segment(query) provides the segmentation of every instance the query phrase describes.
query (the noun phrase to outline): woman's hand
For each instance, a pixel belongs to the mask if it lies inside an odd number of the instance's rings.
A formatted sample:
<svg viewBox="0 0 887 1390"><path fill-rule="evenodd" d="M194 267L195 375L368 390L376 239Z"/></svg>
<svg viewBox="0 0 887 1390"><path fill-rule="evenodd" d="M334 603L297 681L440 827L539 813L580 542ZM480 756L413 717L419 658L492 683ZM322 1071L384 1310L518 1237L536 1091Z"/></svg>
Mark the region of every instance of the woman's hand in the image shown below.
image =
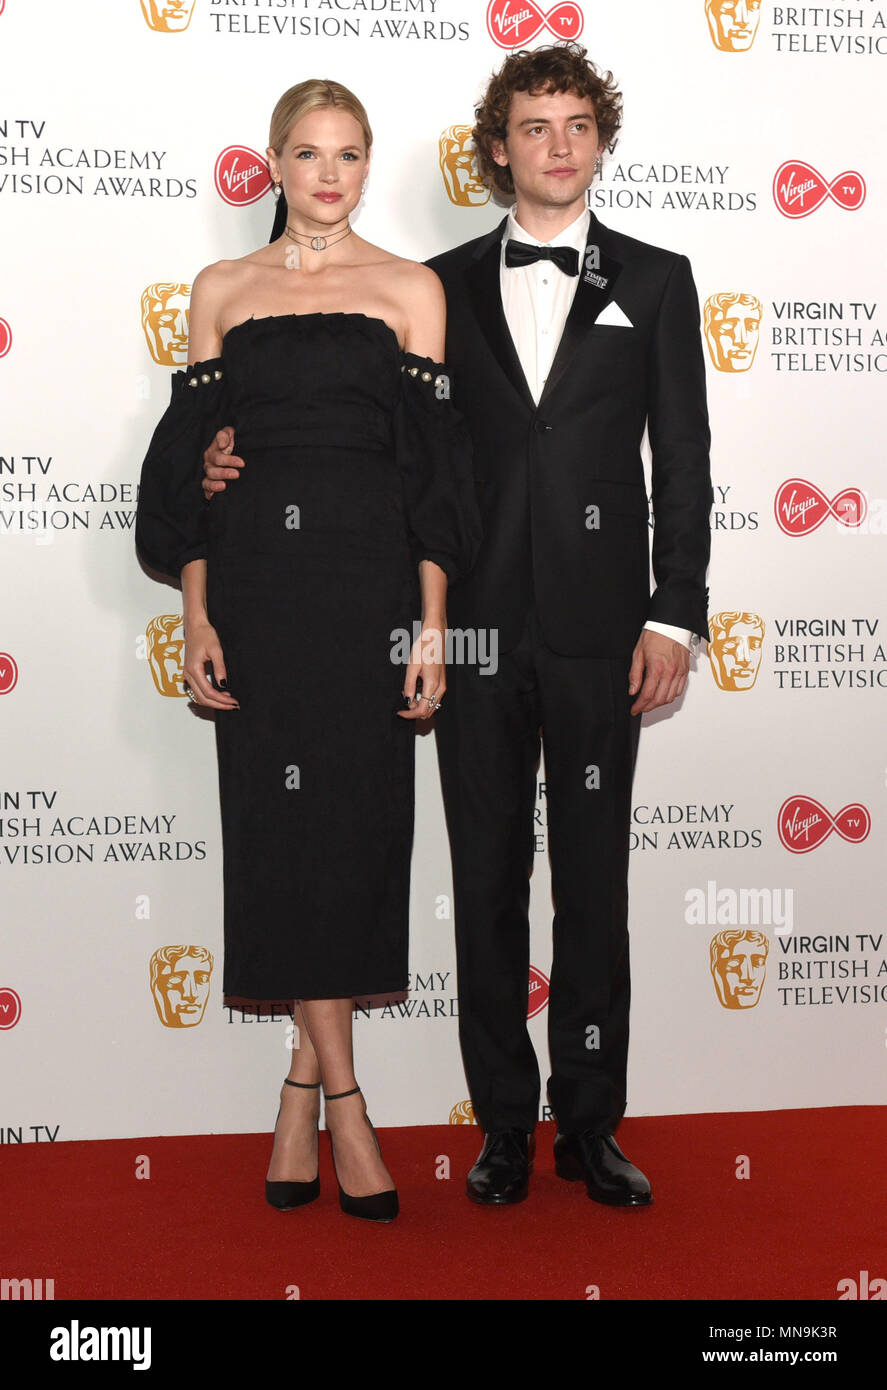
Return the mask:
<svg viewBox="0 0 887 1390"><path fill-rule="evenodd" d="M184 682L189 689L191 698L196 704L218 709L228 709L239 708L239 702L226 690L216 690L210 683L205 670L205 664L210 661L216 683L220 684L228 680L221 645L215 629L207 620L186 627L185 641Z"/></svg>
<svg viewBox="0 0 887 1390"><path fill-rule="evenodd" d="M424 620L422 630L412 648L402 694L409 700L409 709L397 712L401 718L426 720L434 713L446 690L445 656L446 620ZM421 679L421 694L417 694L417 681Z"/></svg>

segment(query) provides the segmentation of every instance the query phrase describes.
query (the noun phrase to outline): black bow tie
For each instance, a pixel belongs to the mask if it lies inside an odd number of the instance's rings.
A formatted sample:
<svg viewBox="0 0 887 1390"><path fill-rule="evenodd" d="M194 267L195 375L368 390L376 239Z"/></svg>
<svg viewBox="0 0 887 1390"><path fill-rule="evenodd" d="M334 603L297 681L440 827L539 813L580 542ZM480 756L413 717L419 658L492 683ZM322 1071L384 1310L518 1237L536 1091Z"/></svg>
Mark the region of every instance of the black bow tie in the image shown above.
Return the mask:
<svg viewBox="0 0 887 1390"><path fill-rule="evenodd" d="M579 252L572 246L537 246L510 238L505 245L505 265L510 268L529 265L541 260L550 260L567 276L579 276Z"/></svg>

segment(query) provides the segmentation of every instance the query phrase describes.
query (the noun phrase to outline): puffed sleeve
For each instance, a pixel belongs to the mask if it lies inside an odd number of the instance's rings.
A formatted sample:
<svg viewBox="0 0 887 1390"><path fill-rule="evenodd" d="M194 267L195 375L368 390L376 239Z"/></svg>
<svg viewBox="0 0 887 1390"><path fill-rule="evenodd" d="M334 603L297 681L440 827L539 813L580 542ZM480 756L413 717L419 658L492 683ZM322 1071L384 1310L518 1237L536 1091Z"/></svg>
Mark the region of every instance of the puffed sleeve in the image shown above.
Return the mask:
<svg viewBox="0 0 887 1390"><path fill-rule="evenodd" d="M150 568L178 580L184 564L207 555L207 508L212 505L202 493L203 453L219 428L233 423L222 357L200 362L172 374L170 403L156 426L142 464L136 513L135 538L137 552Z"/></svg>
<svg viewBox="0 0 887 1390"><path fill-rule="evenodd" d="M427 558L443 568L451 582L465 576L474 565L481 539L481 524L473 480L471 439L464 419L452 403L452 376L448 366L405 351L401 360L401 389L394 416L395 446L402 482L411 551L416 563Z"/></svg>

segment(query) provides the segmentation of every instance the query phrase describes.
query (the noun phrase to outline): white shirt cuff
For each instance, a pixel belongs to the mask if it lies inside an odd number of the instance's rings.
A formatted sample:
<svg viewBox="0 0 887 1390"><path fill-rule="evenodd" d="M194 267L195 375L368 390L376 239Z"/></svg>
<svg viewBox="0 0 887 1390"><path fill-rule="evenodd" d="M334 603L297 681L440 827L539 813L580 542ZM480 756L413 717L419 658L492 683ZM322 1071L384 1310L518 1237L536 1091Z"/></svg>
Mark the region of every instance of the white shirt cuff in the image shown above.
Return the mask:
<svg viewBox="0 0 887 1390"><path fill-rule="evenodd" d="M692 631L653 621L647 621L643 627L660 633L680 643L689 649L691 645L691 640L694 636Z"/></svg>

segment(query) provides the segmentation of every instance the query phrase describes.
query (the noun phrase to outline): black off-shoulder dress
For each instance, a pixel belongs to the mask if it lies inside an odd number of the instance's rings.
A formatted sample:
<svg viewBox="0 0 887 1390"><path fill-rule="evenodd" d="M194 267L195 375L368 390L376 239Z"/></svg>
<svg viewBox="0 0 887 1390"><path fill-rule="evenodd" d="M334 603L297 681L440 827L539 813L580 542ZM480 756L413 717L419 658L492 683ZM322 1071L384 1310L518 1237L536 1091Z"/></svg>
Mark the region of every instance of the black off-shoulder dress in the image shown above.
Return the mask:
<svg viewBox="0 0 887 1390"><path fill-rule="evenodd" d="M407 987L409 883L414 801L414 725L397 717L405 673L400 654L420 612L418 561L430 558L455 581L472 566L480 539L467 428L451 402L448 367L401 351L395 334L382 319L349 313L270 316L246 320L226 333L220 356L174 373L170 404L155 430L142 466L136 521L136 547L148 567L178 580L184 563L206 557L208 618L218 633L237 710L215 712L223 850L225 994L268 1000L357 996L398 991ZM203 450L224 423L235 426L235 452L246 461L241 476L207 503L201 489Z"/></svg>

